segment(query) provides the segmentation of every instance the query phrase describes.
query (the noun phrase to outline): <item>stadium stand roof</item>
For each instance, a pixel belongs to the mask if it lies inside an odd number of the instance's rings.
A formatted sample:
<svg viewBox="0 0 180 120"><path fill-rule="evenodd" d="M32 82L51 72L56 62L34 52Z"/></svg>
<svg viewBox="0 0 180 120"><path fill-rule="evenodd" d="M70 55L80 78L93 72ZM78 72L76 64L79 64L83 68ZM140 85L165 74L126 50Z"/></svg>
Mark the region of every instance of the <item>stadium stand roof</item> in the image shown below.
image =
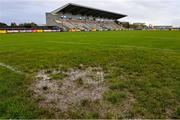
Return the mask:
<svg viewBox="0 0 180 120"><path fill-rule="evenodd" d="M117 13L104 10L102 10L94 8L84 6L72 3L69 3L65 5L51 12L51 13L56 14L61 12L64 13L72 13L74 15L80 14L83 15L97 17L107 18L114 19L118 19L128 16L126 15L125 15Z"/></svg>

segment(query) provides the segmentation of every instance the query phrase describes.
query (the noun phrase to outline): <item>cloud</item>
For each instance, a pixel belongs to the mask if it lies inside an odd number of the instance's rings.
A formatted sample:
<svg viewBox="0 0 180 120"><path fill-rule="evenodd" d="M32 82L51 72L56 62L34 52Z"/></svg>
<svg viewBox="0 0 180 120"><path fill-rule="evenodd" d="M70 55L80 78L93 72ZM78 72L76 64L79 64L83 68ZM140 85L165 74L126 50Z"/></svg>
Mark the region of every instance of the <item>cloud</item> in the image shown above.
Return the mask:
<svg viewBox="0 0 180 120"><path fill-rule="evenodd" d="M41 24L45 24L45 12L48 12L61 6L67 3L71 2L84 5L93 7L112 11L120 13L126 14L129 16L126 18L121 19L121 21L139 22L143 22L149 24L155 24L180 26L180 21L179 23L180 17L180 0L62 0L64 1L56 0L0 0L0 21L8 23L13 22L21 23L24 22L35 22Z"/></svg>

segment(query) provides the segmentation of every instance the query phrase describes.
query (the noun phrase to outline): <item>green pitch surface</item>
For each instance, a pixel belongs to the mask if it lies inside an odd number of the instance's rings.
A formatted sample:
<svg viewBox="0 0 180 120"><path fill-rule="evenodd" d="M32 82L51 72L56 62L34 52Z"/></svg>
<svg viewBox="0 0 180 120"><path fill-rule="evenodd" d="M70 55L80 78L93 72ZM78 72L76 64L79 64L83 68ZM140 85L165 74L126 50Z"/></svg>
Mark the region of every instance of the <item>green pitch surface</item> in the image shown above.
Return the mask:
<svg viewBox="0 0 180 120"><path fill-rule="evenodd" d="M16 34L10 34L0 35L0 118L180 118L180 31L120 31L118 32L95 32L63 33L38 33ZM39 101L47 98L36 98L30 86L32 86L36 80L35 77L38 71L42 70L57 69L60 65L62 70L66 70L70 68L78 68L80 64L86 67L101 67L105 75L103 85L106 86L106 91L103 93L100 101L90 101L86 100L69 110L64 111L56 109L56 102L50 107L39 106ZM59 76L60 80L65 76ZM81 81L79 81L79 85L82 85ZM58 78L58 76L54 76L53 78Z"/></svg>

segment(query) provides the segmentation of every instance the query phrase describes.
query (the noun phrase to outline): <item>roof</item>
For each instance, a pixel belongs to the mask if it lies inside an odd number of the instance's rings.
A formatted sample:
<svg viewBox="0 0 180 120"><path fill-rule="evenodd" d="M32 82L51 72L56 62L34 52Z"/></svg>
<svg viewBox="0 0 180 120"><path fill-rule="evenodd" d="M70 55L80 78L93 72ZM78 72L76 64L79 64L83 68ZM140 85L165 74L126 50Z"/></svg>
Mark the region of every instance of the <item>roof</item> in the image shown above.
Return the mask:
<svg viewBox="0 0 180 120"><path fill-rule="evenodd" d="M117 13L104 10L102 10L94 8L84 6L72 3L69 3L65 5L51 12L51 13L56 14L61 13L59 12L66 13L73 13L71 14L75 15L79 14L88 16L101 17L105 18L118 19L128 16L126 15Z"/></svg>

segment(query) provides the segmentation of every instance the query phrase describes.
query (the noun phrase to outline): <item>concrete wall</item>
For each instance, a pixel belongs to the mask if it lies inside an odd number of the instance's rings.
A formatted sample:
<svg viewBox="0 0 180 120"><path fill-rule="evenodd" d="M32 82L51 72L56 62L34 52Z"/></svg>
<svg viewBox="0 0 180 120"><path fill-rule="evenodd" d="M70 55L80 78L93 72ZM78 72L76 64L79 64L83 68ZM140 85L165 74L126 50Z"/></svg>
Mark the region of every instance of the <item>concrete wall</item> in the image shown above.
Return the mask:
<svg viewBox="0 0 180 120"><path fill-rule="evenodd" d="M54 15L50 13L46 13L46 25L48 26L52 26L56 25L55 19L56 21L58 18L58 16L56 15Z"/></svg>

